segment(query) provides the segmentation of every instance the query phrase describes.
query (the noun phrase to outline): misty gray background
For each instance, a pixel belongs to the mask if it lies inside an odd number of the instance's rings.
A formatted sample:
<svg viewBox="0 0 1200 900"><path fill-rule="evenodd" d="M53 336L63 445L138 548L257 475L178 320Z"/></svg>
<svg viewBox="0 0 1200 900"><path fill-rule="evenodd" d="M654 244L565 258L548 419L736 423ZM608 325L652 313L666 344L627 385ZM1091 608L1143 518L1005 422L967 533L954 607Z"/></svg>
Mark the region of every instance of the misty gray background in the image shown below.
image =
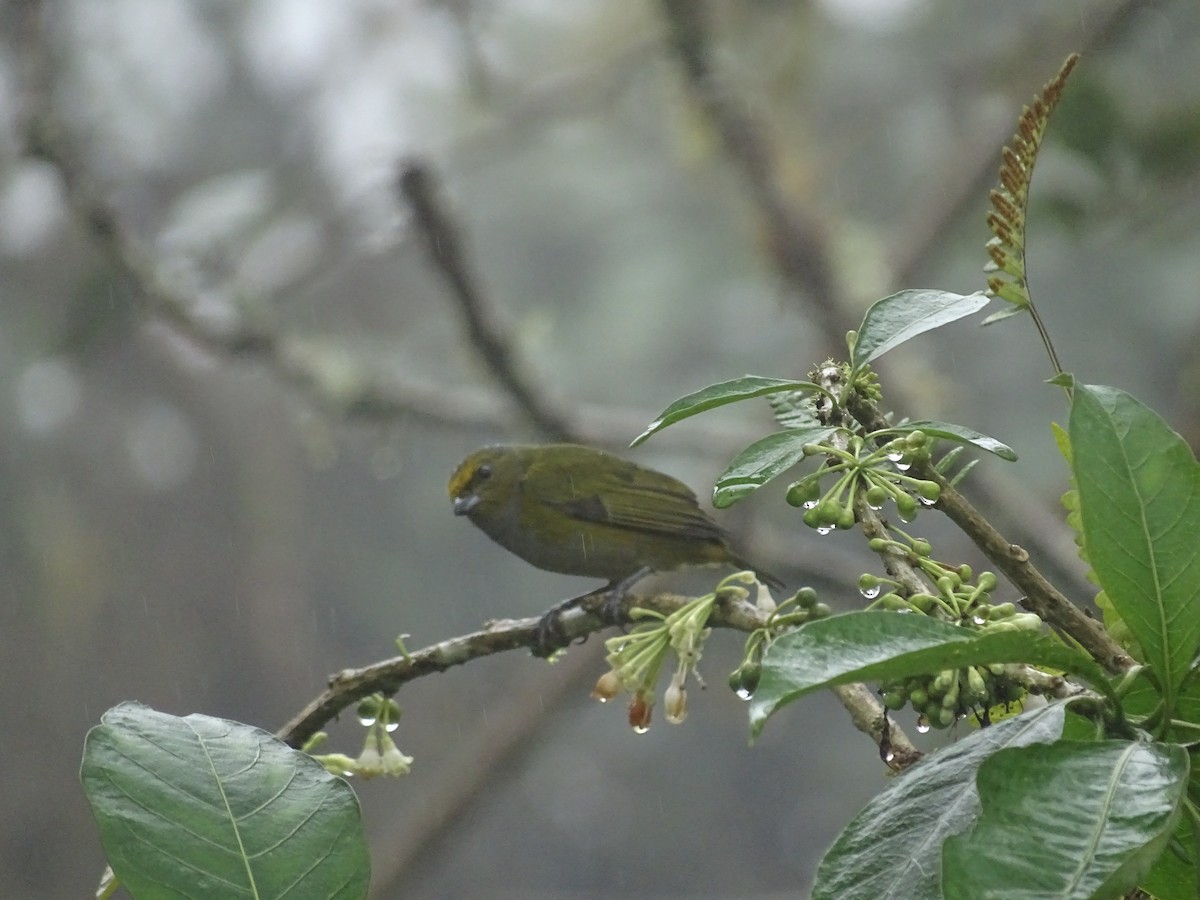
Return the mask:
<svg viewBox="0 0 1200 900"><path fill-rule="evenodd" d="M176 714L203 712L275 729L321 689L329 673L392 655L399 632L415 647L474 629L487 618L533 614L591 584L533 570L451 515L444 484L461 456L485 441L538 439L488 375L392 184L400 161L419 158L437 174L487 298L542 391L590 437L620 448L677 395L745 372L794 377L843 348L804 289L782 277L759 207L682 74L662 5L644 0L342 0L80 0L48 4L44 31L54 110L88 178L101 187L142 249L204 322L263 320L331 384L379 381L413 411L348 421L336 402L317 403L274 365L185 335L118 268L67 204L58 170L25 154L23 133L32 108L28 3L9 3L0 15L0 750L0 883L8 897L85 896L104 860L77 774L84 735L108 707L130 698ZM1031 285L1068 370L1136 393L1187 435L1195 436L1200 264L1200 10L1194 2L954 2L943 0L705 2L719 91L757 127L773 158L771 180L830 269L843 332L873 300L902 287L981 289L988 187L1020 108L1073 50L1084 52L1036 169L1030 241ZM762 897L804 894L825 845L887 778L873 748L827 695L791 706L748 748L745 707L723 685L742 641L718 633L707 650L687 723L633 735L619 703L601 707L586 696L604 664L595 638L554 668L518 652L419 681L403 691L399 747L417 758L408 780L360 783L378 897ZM977 478L1007 502L1005 522L1056 553L1069 578L1079 576L1053 510L1067 483L1046 423L1066 413L1031 324L1020 318L992 330L967 322L907 344L880 367L901 414L955 420L1005 440L1022 455L1015 466L986 459ZM820 538L801 527L778 486L720 515L750 554L844 610L857 606L856 575L871 565L848 534ZM687 479L703 497L731 454L772 427L764 405L748 403L675 428L629 455ZM347 716L328 749L357 754L362 736ZM948 543L943 553L979 563L968 548ZM946 535L927 514L922 533Z"/></svg>

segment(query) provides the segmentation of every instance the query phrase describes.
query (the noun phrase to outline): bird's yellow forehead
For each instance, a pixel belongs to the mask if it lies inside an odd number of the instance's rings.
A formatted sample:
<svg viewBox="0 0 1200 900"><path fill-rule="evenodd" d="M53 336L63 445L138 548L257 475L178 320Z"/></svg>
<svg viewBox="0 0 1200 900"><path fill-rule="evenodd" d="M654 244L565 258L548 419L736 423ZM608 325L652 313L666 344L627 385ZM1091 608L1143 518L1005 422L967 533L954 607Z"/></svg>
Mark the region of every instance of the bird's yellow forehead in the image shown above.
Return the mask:
<svg viewBox="0 0 1200 900"><path fill-rule="evenodd" d="M471 486L480 467L483 463L493 461L494 455L491 448L483 448L472 453L461 462L449 481L448 490L451 498L456 498L466 493Z"/></svg>
<svg viewBox="0 0 1200 900"><path fill-rule="evenodd" d="M448 491L451 498L456 498L464 493L470 482L476 466L472 455L462 462L451 477L448 486Z"/></svg>

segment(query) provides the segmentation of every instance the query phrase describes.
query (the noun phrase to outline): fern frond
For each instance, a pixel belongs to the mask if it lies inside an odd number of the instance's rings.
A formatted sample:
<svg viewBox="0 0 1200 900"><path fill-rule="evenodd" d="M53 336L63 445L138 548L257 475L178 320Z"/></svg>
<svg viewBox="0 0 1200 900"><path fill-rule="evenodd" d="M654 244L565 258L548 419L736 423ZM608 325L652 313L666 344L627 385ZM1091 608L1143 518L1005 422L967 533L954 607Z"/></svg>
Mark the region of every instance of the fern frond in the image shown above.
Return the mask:
<svg viewBox="0 0 1200 900"><path fill-rule="evenodd" d="M1034 166L1050 115L1060 99L1067 79L1079 60L1079 54L1070 54L1057 74L1035 97L1032 105L1022 109L1013 138L1003 149L998 187L989 192L992 208L987 217L987 224L993 235L986 246L990 260L985 269L989 293L1005 301L1010 307L986 319L983 324L991 324L1027 309L1033 317L1057 372L1061 370L1048 336L1033 305L1028 286L1025 262L1025 237L1029 192Z"/></svg>

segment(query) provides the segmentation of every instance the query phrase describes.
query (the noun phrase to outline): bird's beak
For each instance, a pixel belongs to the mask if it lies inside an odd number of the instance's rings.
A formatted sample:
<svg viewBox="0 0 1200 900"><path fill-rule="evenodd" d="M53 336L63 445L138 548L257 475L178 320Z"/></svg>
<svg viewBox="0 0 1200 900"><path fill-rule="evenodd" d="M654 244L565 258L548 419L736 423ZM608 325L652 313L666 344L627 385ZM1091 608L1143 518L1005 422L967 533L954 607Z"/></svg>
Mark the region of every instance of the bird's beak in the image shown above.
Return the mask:
<svg viewBox="0 0 1200 900"><path fill-rule="evenodd" d="M467 515L480 503L480 497L476 494L470 494L453 498L453 513L457 516Z"/></svg>

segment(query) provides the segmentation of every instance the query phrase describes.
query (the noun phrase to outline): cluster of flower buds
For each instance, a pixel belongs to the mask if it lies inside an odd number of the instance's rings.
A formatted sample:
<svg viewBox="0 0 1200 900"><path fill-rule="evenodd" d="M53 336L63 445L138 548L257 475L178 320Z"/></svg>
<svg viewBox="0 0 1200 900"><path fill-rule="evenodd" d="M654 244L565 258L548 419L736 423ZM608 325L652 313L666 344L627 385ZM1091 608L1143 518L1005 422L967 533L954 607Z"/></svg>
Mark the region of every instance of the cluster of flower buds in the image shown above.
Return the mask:
<svg viewBox="0 0 1200 900"><path fill-rule="evenodd" d="M993 571L981 571L976 579L970 565L949 565L932 559L929 541L909 538L906 543L876 537L869 544L875 552L902 549L936 588L936 592L903 593L899 582L867 573L859 577L859 593L872 601L871 608L930 616L971 631L989 633L1040 629L1043 623L1037 614L1021 611L1011 602L992 603L992 594L999 580ZM980 722L988 721L1025 696L1025 690L1015 678L1019 667L999 664L951 669L882 683L884 705L897 711L910 704L919 715L919 729L944 728L974 712Z"/></svg>
<svg viewBox="0 0 1200 900"><path fill-rule="evenodd" d="M399 706L392 698L386 698L381 694L374 694L360 701L356 710L360 723L367 728L367 734L362 752L355 762L354 773L365 779L380 776L398 777L409 774L413 758L401 753L390 735L397 729L401 713Z"/></svg>
<svg viewBox="0 0 1200 900"><path fill-rule="evenodd" d="M704 641L710 633L707 622L719 597L733 579L747 578L753 583L753 573L739 573L724 581L714 593L693 600L666 616L650 610L635 609L631 615L641 620L630 632L607 640L609 670L599 678L591 695L601 702L607 702L626 690L631 694L627 720L635 733L645 733L650 726L658 677L668 653L674 651L678 663L663 697L665 717L672 724L680 724L687 717L687 695L686 684L689 674L694 675ZM741 586L736 589L743 594L749 593Z"/></svg>
<svg viewBox="0 0 1200 900"><path fill-rule="evenodd" d="M828 617L831 613L830 606L818 600L817 592L812 587L803 587L792 597L776 605L772 601L768 607L761 596L758 605L771 613L766 626L751 633L747 641L743 661L729 677L729 686L742 700L749 700L757 687L761 676L761 659L766 646L780 634L810 620Z"/></svg>
<svg viewBox="0 0 1200 900"><path fill-rule="evenodd" d="M918 730L927 731L931 728L945 728L973 713L980 724L989 723L997 706L1006 711L1010 704L1017 703L1025 697L1025 689L1012 677L1018 667L1008 664L993 664L988 666L971 666L887 682L880 686L884 704L890 710L899 710L910 704L918 714Z"/></svg>
<svg viewBox="0 0 1200 900"><path fill-rule="evenodd" d="M848 530L854 527L856 521L855 508L860 492L871 509L881 509L890 499L895 503L899 517L906 522L914 520L920 505L932 505L940 498L939 483L907 475L907 471L914 463L928 460L932 441L924 432L914 429L880 445L872 437L850 436L845 449L826 443L805 445L805 455L825 455L826 461L818 470L791 484L786 495L787 503L804 508L803 522L823 534L838 529ZM831 486L823 490L821 484L836 475Z"/></svg>

